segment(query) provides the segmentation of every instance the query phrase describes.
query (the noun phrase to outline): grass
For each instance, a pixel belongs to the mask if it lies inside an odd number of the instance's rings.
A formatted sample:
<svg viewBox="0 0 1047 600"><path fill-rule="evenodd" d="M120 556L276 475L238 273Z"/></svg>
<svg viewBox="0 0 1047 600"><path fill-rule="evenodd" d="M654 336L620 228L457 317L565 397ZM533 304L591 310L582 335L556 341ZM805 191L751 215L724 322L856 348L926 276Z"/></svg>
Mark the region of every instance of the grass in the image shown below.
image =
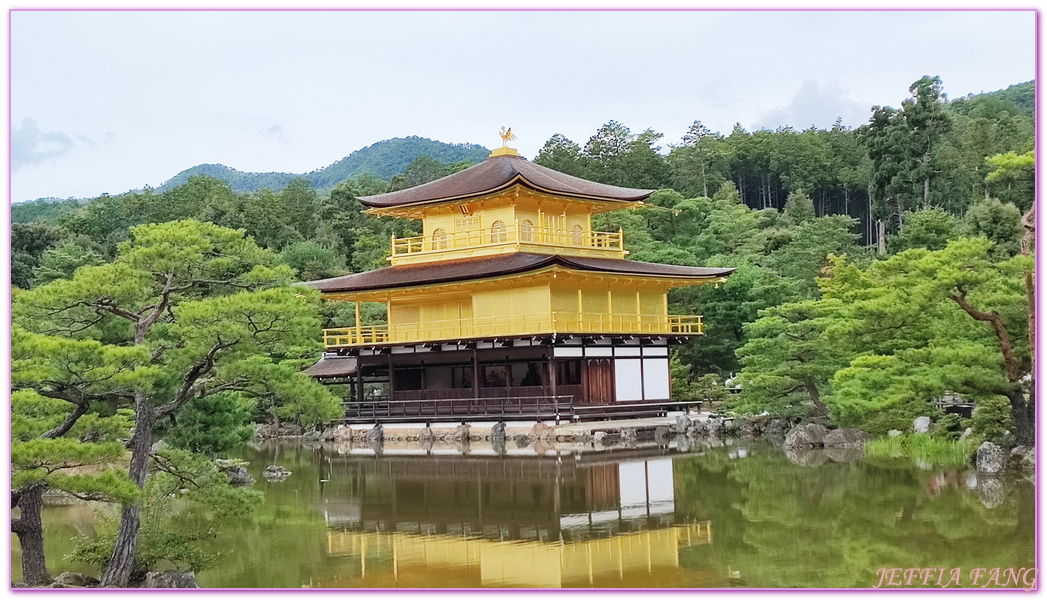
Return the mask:
<svg viewBox="0 0 1047 600"><path fill-rule="evenodd" d="M973 449L968 447L968 443L937 438L927 434L910 434L881 438L868 442L865 447L865 453L867 458L907 458L932 465L964 465L969 463Z"/></svg>

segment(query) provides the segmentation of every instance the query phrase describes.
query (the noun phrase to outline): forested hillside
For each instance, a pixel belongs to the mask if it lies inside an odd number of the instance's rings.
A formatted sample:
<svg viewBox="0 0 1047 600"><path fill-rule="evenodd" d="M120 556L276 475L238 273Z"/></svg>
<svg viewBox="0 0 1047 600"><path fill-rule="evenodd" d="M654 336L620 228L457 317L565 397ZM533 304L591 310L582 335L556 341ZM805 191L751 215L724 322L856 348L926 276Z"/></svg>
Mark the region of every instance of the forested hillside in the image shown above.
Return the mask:
<svg viewBox="0 0 1047 600"><path fill-rule="evenodd" d="M623 229L632 260L738 268L725 284L675 290L670 297L670 313L704 315L705 335L678 348L673 361L674 391L682 397L704 396L723 389L719 381L738 371L744 388L737 409L803 416L817 415L885 430L924 410L935 395L957 392L989 405L1001 402L1013 413L995 424L1025 434L1021 420L1032 413L1021 392L1030 386L1031 219L1034 190L1033 81L998 92L946 101L939 78L925 76L900 93L898 107L871 107L869 123L858 128L796 129L713 132L696 120L678 145L664 150L657 144L664 134L648 129L636 133L615 120L604 125L582 144L555 134L533 160L552 169L606 183L657 190L644 208L601 215L593 224L607 230ZM102 197L13 227L13 284L24 289L72 276L77 267L112 262L133 225L194 219L243 230L261 246L276 251L302 281L385 266L391 236L417 235L418 223L364 215L358 197L421 184L463 168L488 154L477 146L450 147L418 138L383 142L357 152L326 169L247 192L213 175L193 175L166 188ZM348 326L354 317L333 304L326 309L326 326ZM441 155L426 155L424 148L441 148ZM411 160L405 146L421 153Z"/></svg>
<svg viewBox="0 0 1047 600"><path fill-rule="evenodd" d="M1034 119L1030 100L1035 82L1027 82L996 93L972 96L948 103L941 93L941 81L927 76L916 82L899 108L873 107L870 123L854 130L837 124L828 130L783 128L750 132L737 124L729 134L714 132L696 120L683 137L683 143L664 154L658 144L664 134L648 129L636 134L616 120L606 124L582 146L558 134L551 137L535 160L538 164L598 181L634 187L671 188L687 197L710 196L727 180L734 183L746 207L782 209L790 194L798 191L811 197L818 215L841 214L856 218L863 243L874 243L882 237L875 228L879 220L889 234L897 231L907 210L939 206L961 217L976 199L987 196L987 156L1009 152L1024 153L1033 150Z"/></svg>
<svg viewBox="0 0 1047 600"><path fill-rule="evenodd" d="M247 173L221 165L204 164L196 166L181 172L159 186L158 191L167 191L187 182L191 176L206 175L228 182L234 192L252 192L264 188L277 190L282 189L295 178L302 178L310 182L311 186L318 189L328 189L343 180L365 174L388 180L405 170L409 164L420 156L428 156L445 163L468 161L473 163L481 161L489 154L490 150L474 144L450 144L414 136L385 140L353 152L348 156L326 167L304 174L280 173Z"/></svg>

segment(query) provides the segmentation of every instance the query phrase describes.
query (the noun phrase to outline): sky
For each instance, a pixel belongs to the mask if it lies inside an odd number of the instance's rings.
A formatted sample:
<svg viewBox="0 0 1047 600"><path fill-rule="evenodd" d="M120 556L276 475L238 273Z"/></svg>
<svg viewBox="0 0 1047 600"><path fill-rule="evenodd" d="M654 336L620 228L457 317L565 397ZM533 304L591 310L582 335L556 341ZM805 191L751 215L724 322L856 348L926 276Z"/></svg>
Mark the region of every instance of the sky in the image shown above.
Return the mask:
<svg viewBox="0 0 1047 600"><path fill-rule="evenodd" d="M162 184L180 171L201 163L219 163L242 171L303 173L327 166L358 149L385 139L415 135L445 142L500 146L499 127L512 127L520 154L532 159L552 134L561 133L583 146L602 124L614 119L636 132L649 128L664 134L662 152L678 142L695 119L726 135L737 122L749 130L787 126L829 128L838 117L852 128L867 122L871 105L899 106L912 82L924 75L939 75L950 98L991 91L1035 78L1035 16L1032 11L802 12L758 11L528 11L524 12L214 11L12 11L11 16L11 195L14 202L44 197L93 197Z"/></svg>

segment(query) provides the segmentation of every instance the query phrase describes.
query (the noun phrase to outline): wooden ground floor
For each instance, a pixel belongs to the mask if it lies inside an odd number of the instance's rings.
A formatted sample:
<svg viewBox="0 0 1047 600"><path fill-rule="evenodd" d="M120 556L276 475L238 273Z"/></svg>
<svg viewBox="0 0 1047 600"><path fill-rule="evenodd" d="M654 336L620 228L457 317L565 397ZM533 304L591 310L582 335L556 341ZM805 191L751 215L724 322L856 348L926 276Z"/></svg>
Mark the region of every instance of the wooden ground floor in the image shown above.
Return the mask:
<svg viewBox="0 0 1047 600"><path fill-rule="evenodd" d="M668 402L671 397L669 370L669 339L665 337L618 337L522 338L485 341L353 348L329 354L307 372L324 382L349 384L348 405L364 403L391 403L423 407L432 403L431 413L442 405L451 407L455 413L480 417L526 411L525 407L544 405L548 408L567 403L573 407L610 406L620 404Z"/></svg>

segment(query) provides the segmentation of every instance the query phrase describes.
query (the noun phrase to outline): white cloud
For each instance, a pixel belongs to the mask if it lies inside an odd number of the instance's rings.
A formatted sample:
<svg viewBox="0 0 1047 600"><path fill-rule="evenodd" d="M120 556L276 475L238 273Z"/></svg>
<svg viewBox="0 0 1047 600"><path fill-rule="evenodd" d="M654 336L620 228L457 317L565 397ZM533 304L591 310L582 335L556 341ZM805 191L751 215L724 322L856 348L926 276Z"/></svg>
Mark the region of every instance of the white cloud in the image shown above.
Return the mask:
<svg viewBox="0 0 1047 600"><path fill-rule="evenodd" d="M844 125L855 127L867 122L870 109L868 105L848 98L840 83L834 81L823 85L814 79L806 79L788 105L775 107L761 114L754 125L757 128L775 129L781 126L790 126L799 131L814 126L821 128L830 128L837 118L841 118Z"/></svg>
<svg viewBox="0 0 1047 600"><path fill-rule="evenodd" d="M281 125L275 124L260 132L263 137L268 140L288 144L288 140Z"/></svg>
<svg viewBox="0 0 1047 600"><path fill-rule="evenodd" d="M67 134L59 132L41 132L35 120L31 118L24 118L20 127L13 127L11 135L11 157L12 171L17 171L23 167L41 164L67 155L75 144Z"/></svg>

